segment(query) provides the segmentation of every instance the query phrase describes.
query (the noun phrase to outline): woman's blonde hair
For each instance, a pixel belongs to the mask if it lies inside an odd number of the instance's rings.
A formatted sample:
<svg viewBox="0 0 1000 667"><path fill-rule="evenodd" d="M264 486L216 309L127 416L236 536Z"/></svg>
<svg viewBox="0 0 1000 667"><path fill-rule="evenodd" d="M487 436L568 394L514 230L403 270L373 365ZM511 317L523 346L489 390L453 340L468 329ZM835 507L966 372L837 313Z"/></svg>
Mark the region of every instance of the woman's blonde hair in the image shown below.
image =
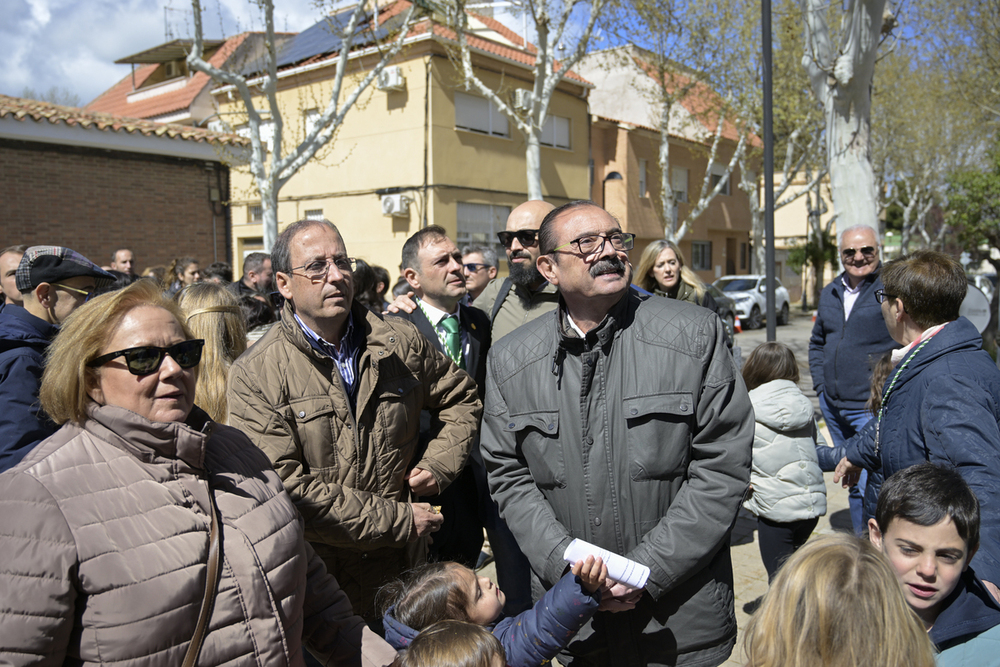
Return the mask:
<svg viewBox="0 0 1000 667"><path fill-rule="evenodd" d="M506 665L506 654L499 640L488 629L473 623L454 620L446 620L433 624L424 630L415 638L407 649L393 664L402 667L501 667Z"/></svg>
<svg viewBox="0 0 1000 667"><path fill-rule="evenodd" d="M683 254L676 244L664 239L660 239L649 244L643 252L635 275L639 277L638 286L650 292L662 289L651 272L661 252L668 248L673 251L680 266L680 280L694 289L699 300L703 297L706 290L705 284L687 265Z"/></svg>
<svg viewBox="0 0 1000 667"><path fill-rule="evenodd" d="M88 391L96 386L100 373L100 368L88 368L87 364L101 354L103 347L113 336L116 329L127 313L136 308L145 306L163 308L174 316L188 339L193 338L184 323L184 317L177 305L163 296L161 288L152 280L142 279L123 289L95 297L73 312L49 347L40 390L40 401L43 409L57 425L70 421L81 424L87 419L87 408L91 400Z"/></svg>
<svg viewBox="0 0 1000 667"><path fill-rule="evenodd" d="M196 391L195 403L217 422L224 423L228 417L226 396L228 372L231 365L246 349L246 323L237 298L232 292L218 284L210 282L201 282L184 287L175 297L184 315L186 324L196 338L205 340Z"/></svg>
<svg viewBox="0 0 1000 667"><path fill-rule="evenodd" d="M886 558L868 542L845 533L838 533L812 539L794 553L781 568L756 614L750 619L744 635L744 647L748 658L747 667L855 667L859 665L878 665L882 667L933 667L935 663L933 646L922 623L906 602L896 576Z"/></svg>

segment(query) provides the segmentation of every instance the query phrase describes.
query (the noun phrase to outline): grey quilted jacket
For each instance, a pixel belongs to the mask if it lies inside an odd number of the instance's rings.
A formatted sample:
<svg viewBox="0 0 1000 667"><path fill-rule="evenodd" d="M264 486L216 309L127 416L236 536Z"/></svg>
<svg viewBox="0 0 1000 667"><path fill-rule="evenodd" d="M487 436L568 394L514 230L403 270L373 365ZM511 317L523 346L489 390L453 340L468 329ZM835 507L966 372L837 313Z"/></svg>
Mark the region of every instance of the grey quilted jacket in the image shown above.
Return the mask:
<svg viewBox="0 0 1000 667"><path fill-rule="evenodd" d="M566 567L562 553L573 538L580 538L651 567L645 597L634 610L615 614L599 612L569 645L563 664L578 656L588 663L624 665L675 664L679 654L701 653L704 664L720 664L731 651L736 632L729 536L749 480L754 421L750 401L727 347L719 318L709 310L673 299L645 298L630 289L601 325L581 339L566 325L564 307L526 324L490 349L482 444L491 490L505 519L545 588L556 584Z"/></svg>
<svg viewBox="0 0 1000 667"><path fill-rule="evenodd" d="M153 423L120 407L94 407L83 427L67 424L33 450L19 465L0 476L0 665L66 665L113 664L117 667L179 666L192 638L205 587L210 526L209 491L214 491L221 519L224 561L214 608L198 666L303 666L303 640L319 655L344 665L387 665L395 655L389 646L367 629L334 579L304 541L301 519L266 457L235 429L213 423L196 407L186 423Z"/></svg>

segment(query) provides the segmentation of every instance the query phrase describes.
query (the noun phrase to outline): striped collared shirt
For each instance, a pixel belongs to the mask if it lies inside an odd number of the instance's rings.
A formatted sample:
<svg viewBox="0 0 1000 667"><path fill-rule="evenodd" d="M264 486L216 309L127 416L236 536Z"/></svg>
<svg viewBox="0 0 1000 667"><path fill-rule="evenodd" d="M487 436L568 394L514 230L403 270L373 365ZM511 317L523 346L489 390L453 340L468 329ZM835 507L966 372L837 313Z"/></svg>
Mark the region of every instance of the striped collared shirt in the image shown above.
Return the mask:
<svg viewBox="0 0 1000 667"><path fill-rule="evenodd" d="M356 387L358 371L358 358L360 347L354 339L353 313L349 313L347 322L339 347L325 340L302 321L296 313L294 316L296 321L306 335L313 348L322 354L331 358L334 362L342 379L351 404L352 410L355 406Z"/></svg>

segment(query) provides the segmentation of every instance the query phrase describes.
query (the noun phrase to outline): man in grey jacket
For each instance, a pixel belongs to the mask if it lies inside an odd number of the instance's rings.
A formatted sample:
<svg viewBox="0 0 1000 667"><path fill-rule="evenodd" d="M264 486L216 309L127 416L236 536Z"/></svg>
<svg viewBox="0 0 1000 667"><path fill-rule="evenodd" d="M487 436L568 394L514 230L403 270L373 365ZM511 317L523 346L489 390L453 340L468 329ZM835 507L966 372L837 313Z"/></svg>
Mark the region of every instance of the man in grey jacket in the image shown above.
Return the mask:
<svg viewBox="0 0 1000 667"><path fill-rule="evenodd" d="M652 572L644 589L635 591L618 583L602 593L601 609L559 657L562 665L719 665L731 655L736 635L729 536L749 480L754 421L748 395L726 346L724 328L713 312L676 300L644 297L629 287L628 251L634 242L613 217L591 202L572 202L550 212L540 226L538 270L561 294L558 310L527 323L494 345L489 357L482 445L492 493L543 586L551 588L568 568L562 554L575 537L647 565Z"/></svg>

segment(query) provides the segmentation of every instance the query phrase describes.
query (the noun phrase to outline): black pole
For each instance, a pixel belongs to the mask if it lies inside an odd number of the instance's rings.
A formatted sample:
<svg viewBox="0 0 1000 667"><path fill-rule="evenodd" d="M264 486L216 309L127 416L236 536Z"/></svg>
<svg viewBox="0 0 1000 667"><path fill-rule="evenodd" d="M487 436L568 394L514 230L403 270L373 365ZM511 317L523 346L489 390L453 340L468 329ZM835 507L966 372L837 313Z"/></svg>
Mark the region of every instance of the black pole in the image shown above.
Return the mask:
<svg viewBox="0 0 1000 667"><path fill-rule="evenodd" d="M761 0L763 65L762 71L763 85L763 122L764 162L765 239L767 340L776 341L775 283L774 208L773 178L774 174L774 154L772 124L772 96L773 92L772 65L771 0Z"/></svg>

